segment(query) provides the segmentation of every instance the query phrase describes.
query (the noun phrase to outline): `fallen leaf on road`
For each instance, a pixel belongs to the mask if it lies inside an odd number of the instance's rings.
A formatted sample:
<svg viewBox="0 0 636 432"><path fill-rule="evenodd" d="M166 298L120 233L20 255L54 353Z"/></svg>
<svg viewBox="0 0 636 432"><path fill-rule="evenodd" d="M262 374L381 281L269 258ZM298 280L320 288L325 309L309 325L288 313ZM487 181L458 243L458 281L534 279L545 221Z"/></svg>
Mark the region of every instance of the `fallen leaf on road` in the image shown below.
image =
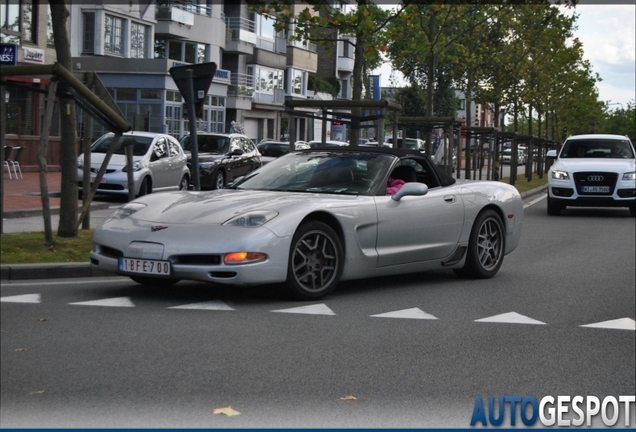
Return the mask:
<svg viewBox="0 0 636 432"><path fill-rule="evenodd" d="M25 348L19 348L17 349L13 350L16 352L22 352L28 350Z"/></svg>
<svg viewBox="0 0 636 432"><path fill-rule="evenodd" d="M37 391L31 392L29 393L31 394L42 394L46 391L42 390Z"/></svg>
<svg viewBox="0 0 636 432"><path fill-rule="evenodd" d="M218 408L213 410L213 414L223 414L229 416L241 415L240 414L240 412L233 410L229 405L228 407L222 408Z"/></svg>
<svg viewBox="0 0 636 432"><path fill-rule="evenodd" d="M357 400L357 398L355 396L350 395L340 398L342 400Z"/></svg>
<svg viewBox="0 0 636 432"><path fill-rule="evenodd" d="M38 321L40 322L44 322L47 320L44 318L39 318Z"/></svg>

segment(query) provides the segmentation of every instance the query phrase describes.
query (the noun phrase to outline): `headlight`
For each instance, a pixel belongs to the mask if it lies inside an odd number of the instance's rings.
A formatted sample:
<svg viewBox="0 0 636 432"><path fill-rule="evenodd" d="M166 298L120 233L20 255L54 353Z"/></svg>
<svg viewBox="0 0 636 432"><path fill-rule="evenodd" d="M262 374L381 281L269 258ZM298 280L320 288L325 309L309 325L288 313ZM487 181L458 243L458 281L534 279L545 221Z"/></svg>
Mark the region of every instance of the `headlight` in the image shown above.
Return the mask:
<svg viewBox="0 0 636 432"><path fill-rule="evenodd" d="M207 163L200 163L199 166L201 169L205 169L206 170L211 168L214 167L215 164L213 163L209 163L209 162Z"/></svg>
<svg viewBox="0 0 636 432"><path fill-rule="evenodd" d="M552 170L552 178L554 179L561 180L565 180L569 179L569 175L567 172L558 170L554 170L553 172Z"/></svg>
<svg viewBox="0 0 636 432"><path fill-rule="evenodd" d="M132 171L134 172L139 171L141 170L143 166L141 162L139 161L134 161L133 164ZM123 172L127 172L128 165L127 167L127 165L123 168Z"/></svg>
<svg viewBox="0 0 636 432"><path fill-rule="evenodd" d="M111 214L110 218L119 219L124 219L141 210L145 208L147 204L139 203L129 203L124 205L116 210Z"/></svg>
<svg viewBox="0 0 636 432"><path fill-rule="evenodd" d="M278 215L278 212L272 211L261 211L257 212L249 213L236 216L223 223L223 225L231 225L239 227L257 227L261 226Z"/></svg>
<svg viewBox="0 0 636 432"><path fill-rule="evenodd" d="M84 168L83 167L83 157L78 157L77 160L77 167L80 169Z"/></svg>
<svg viewBox="0 0 636 432"><path fill-rule="evenodd" d="M622 180L627 181L632 181L636 180L636 172L629 172L623 174Z"/></svg>

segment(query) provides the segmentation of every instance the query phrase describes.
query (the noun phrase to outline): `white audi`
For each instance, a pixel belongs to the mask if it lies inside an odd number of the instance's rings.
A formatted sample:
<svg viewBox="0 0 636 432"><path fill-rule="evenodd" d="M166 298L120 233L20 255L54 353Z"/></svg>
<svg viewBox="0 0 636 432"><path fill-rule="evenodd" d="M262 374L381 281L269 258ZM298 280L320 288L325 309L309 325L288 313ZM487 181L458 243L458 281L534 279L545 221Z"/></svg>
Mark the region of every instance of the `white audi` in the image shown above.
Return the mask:
<svg viewBox="0 0 636 432"><path fill-rule="evenodd" d="M636 216L636 171L634 146L627 136L603 134L573 135L565 141L555 161L549 169L547 211L549 215L559 215L567 206L590 207L628 207L632 216Z"/></svg>

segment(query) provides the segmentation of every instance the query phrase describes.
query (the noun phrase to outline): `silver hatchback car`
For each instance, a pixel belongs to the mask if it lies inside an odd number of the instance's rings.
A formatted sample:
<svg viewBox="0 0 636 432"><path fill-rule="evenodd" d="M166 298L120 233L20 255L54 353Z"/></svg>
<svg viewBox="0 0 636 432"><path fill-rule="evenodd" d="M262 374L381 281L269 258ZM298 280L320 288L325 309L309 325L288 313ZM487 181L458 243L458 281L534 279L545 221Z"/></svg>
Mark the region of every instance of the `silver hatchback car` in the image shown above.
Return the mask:
<svg viewBox="0 0 636 432"><path fill-rule="evenodd" d="M187 166L187 157L177 140L170 135L159 133L134 131L122 134L122 142L119 148L112 156L97 190L97 194L105 194L128 195L128 186L125 147L130 145L133 150L133 172L135 196L141 196L158 191L187 189L190 181L190 172ZM104 135L91 145L91 183L95 178L115 134L109 133ZM84 154L77 159L78 168L77 177L79 190L83 190L83 176Z"/></svg>

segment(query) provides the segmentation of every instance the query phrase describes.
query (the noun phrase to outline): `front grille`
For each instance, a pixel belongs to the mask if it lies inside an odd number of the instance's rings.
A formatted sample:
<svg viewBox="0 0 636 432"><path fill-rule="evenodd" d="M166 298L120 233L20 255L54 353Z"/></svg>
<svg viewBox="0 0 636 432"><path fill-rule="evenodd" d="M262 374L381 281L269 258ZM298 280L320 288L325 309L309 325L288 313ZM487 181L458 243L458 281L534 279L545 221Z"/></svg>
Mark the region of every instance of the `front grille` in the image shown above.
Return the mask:
<svg viewBox="0 0 636 432"><path fill-rule="evenodd" d="M111 169L107 168L105 171L105 175L106 174L112 173L116 171L116 169ZM93 173L98 173L99 169L97 168L92 168L89 170Z"/></svg>
<svg viewBox="0 0 636 432"><path fill-rule="evenodd" d="M221 265L221 256L217 254L204 254L200 255L194 254L189 254L187 255L178 255L171 257L171 258L175 264L192 265Z"/></svg>
<svg viewBox="0 0 636 432"><path fill-rule="evenodd" d="M123 257L124 255L122 251L109 247L101 245L98 245L98 249L101 256L102 255L115 258Z"/></svg>
<svg viewBox="0 0 636 432"><path fill-rule="evenodd" d="M595 196L604 195L613 195L618 176L618 173L600 172L576 172L573 176L577 191L578 191L579 195ZM586 191L586 187L604 187L605 191Z"/></svg>
<svg viewBox="0 0 636 432"><path fill-rule="evenodd" d="M98 190L124 190L124 186L122 185L115 184L101 183L98 188Z"/></svg>

